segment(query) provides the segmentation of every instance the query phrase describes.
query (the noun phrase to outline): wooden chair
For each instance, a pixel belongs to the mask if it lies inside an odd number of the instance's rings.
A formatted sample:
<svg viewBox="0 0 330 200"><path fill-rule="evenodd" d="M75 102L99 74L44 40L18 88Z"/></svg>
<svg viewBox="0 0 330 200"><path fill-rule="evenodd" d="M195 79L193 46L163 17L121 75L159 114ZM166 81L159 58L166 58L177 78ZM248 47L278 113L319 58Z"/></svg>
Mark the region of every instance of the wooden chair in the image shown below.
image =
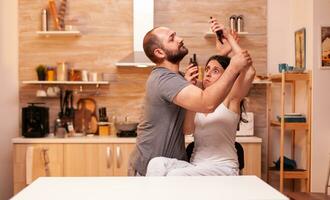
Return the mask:
<svg viewBox="0 0 330 200"><path fill-rule="evenodd" d="M237 142L235 142L235 147L237 152L239 167L239 172L241 176L242 174L242 170L244 167L244 150L241 144ZM188 159L189 162L191 157L191 156L193 152L194 146L194 142L190 142L186 148L186 151Z"/></svg>

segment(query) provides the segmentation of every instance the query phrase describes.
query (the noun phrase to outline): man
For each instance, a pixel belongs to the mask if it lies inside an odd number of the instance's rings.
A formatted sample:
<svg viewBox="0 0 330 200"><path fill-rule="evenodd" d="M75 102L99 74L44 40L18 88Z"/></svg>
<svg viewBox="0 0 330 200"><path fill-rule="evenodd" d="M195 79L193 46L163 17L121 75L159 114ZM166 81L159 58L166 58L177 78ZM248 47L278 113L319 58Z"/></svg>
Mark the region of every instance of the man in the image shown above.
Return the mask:
<svg viewBox="0 0 330 200"><path fill-rule="evenodd" d="M146 84L146 92L144 118L138 127L138 134L135 151L132 153L130 163L132 168L129 172L130 175L145 175L148 163L153 157L161 156L183 160L187 159L185 150L184 139L184 135L182 131L185 109L197 112L210 113L224 100L233 85L241 70L250 65L252 61L247 51L241 51L232 58L227 70L216 83L204 90L202 90L194 85L189 83L179 72L179 66L180 62L188 53L188 49L184 46L183 39L177 36L175 32L168 28L164 27L157 27L148 32L145 36L143 43L144 51L148 58L156 64L149 77Z"/></svg>

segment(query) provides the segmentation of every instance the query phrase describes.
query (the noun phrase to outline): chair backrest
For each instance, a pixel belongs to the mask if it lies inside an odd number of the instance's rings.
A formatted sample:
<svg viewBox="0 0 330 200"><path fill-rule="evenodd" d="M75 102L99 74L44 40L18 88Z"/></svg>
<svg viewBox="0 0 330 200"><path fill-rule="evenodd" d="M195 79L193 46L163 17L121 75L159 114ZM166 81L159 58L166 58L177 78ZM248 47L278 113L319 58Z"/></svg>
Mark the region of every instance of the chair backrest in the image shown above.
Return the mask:
<svg viewBox="0 0 330 200"><path fill-rule="evenodd" d="M237 142L235 142L235 146L237 153L239 166L239 170L242 170L244 167L244 150L241 144ZM187 157L188 157L188 161L190 161L191 156L193 152L194 144L194 142L189 143L186 149Z"/></svg>
<svg viewBox="0 0 330 200"><path fill-rule="evenodd" d="M241 171L244 167L244 150L241 144L237 142L235 142L235 147L237 152L239 167L239 168Z"/></svg>

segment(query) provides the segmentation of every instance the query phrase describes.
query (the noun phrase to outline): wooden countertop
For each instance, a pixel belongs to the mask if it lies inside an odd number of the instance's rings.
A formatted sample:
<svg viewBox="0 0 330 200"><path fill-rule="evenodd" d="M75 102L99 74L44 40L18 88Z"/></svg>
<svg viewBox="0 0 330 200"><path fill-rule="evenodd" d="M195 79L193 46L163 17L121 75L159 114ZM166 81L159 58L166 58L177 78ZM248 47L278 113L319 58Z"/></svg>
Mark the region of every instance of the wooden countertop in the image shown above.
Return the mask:
<svg viewBox="0 0 330 200"><path fill-rule="evenodd" d="M53 137L37 138L27 138L21 137L13 138L12 141L13 144L28 143L26 144L33 143L132 143L136 143L136 137L128 138L112 136L91 136L93 137L86 136L82 136L84 137L80 137L58 138ZM261 143L262 139L258 137L252 136L248 136L250 137L236 137L236 141L240 143ZM191 136L186 136L186 143L189 143L193 141L193 137Z"/></svg>

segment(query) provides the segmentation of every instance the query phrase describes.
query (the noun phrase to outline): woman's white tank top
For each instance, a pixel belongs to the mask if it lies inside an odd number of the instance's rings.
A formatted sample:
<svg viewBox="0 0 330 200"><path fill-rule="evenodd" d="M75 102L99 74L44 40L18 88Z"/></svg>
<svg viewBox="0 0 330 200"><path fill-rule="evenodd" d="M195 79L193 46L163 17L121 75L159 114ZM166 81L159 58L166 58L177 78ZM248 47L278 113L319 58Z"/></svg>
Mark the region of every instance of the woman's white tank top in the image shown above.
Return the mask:
<svg viewBox="0 0 330 200"><path fill-rule="evenodd" d="M206 117L204 113L196 113L195 118L195 127L194 140L195 144L193 153L191 159L191 164L196 164L204 162L210 162L220 164L224 164L229 165L233 167L238 168L238 164L237 155L235 147L235 142L237 126L239 121L239 115L236 113L228 109L224 104L220 104L213 113L209 113Z"/></svg>

